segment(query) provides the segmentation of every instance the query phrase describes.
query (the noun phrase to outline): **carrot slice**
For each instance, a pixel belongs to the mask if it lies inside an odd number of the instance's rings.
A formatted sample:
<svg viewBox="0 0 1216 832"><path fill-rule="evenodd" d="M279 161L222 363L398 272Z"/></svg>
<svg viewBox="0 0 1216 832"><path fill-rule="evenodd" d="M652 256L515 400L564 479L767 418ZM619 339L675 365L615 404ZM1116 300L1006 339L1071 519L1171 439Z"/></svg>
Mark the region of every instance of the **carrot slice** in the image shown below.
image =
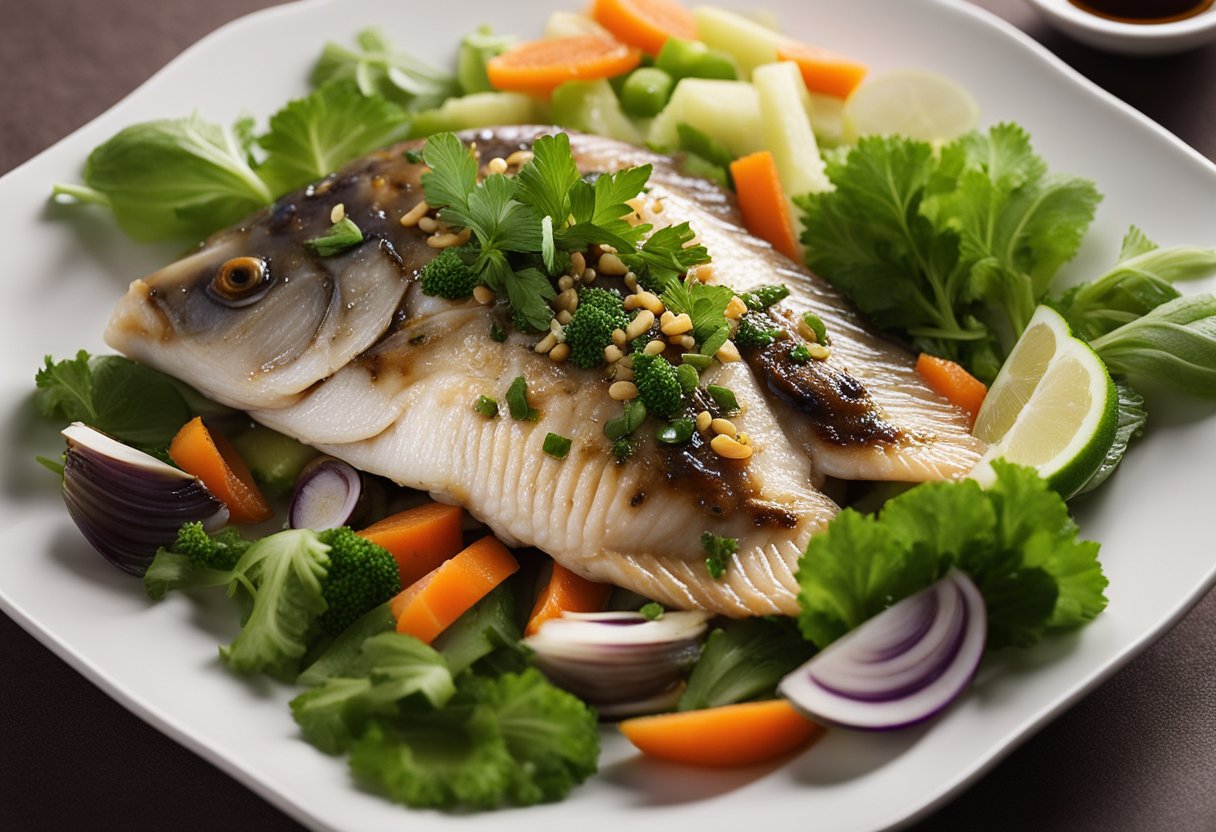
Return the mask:
<svg viewBox="0 0 1216 832"><path fill-rule="evenodd" d="M388 550L397 560L403 586L409 586L436 568L462 549L462 509L458 506L432 502L391 515L358 532L359 535Z"/></svg>
<svg viewBox="0 0 1216 832"><path fill-rule="evenodd" d="M640 64L641 54L638 50L619 42L592 35L584 35L547 39L525 43L491 59L486 66L487 77L495 89L521 92L537 95L548 95L558 86L568 81L608 78L629 72Z"/></svg>
<svg viewBox="0 0 1216 832"><path fill-rule="evenodd" d="M769 700L628 719L619 724L620 729L633 744L646 754L661 759L695 766L720 768L751 765L776 759L806 745L823 732L822 726L804 717L785 700Z"/></svg>
<svg viewBox="0 0 1216 832"><path fill-rule="evenodd" d="M695 41L697 34L695 19L690 11L676 0L595 0L591 12L593 18L622 42L639 48L652 55L656 55L669 37L677 37Z"/></svg>
<svg viewBox="0 0 1216 832"><path fill-rule="evenodd" d="M823 48L790 41L778 47L776 56L778 61L793 61L798 65L806 86L811 91L845 99L861 83L868 71L867 66L843 55Z"/></svg>
<svg viewBox="0 0 1216 832"><path fill-rule="evenodd" d="M396 631L412 635L428 644L483 597L519 568L519 564L503 544L492 536L486 536L471 545L401 592L390 601L390 611L396 619Z"/></svg>
<svg viewBox="0 0 1216 832"><path fill-rule="evenodd" d="M916 368L929 387L951 403L968 412L972 425L987 394L987 387L956 362L922 353L917 357Z"/></svg>
<svg viewBox="0 0 1216 832"><path fill-rule="evenodd" d="M258 523L272 516L272 510L255 483L249 468L234 447L218 434L211 434L200 417L195 417L179 430L171 442L168 451L170 458L183 470L201 480L208 490L228 507L231 523Z"/></svg>
<svg viewBox="0 0 1216 832"><path fill-rule="evenodd" d="M799 260L799 253L789 206L782 188L773 156L770 151L760 151L734 160L729 167L735 184L738 201L745 225L750 232L769 242L777 250L793 260Z"/></svg>
<svg viewBox="0 0 1216 832"><path fill-rule="evenodd" d="M525 630L525 635L533 635L545 621L562 616L562 612L597 612L603 609L612 590L612 585L591 581L554 562L551 578L538 597Z"/></svg>

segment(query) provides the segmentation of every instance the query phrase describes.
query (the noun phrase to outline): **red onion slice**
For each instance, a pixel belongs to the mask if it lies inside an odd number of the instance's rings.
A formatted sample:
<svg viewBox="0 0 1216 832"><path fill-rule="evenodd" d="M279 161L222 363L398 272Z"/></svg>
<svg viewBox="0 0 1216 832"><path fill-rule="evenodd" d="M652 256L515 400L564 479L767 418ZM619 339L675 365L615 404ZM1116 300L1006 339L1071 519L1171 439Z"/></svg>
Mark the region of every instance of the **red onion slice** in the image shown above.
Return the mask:
<svg viewBox="0 0 1216 832"><path fill-rule="evenodd" d="M967 687L977 668L986 642L986 609L981 594L967 575L953 569L945 577L927 589L905 599L850 632L781 681L779 691L811 718L837 725L864 730L888 730L910 726L928 720L949 705ZM908 633L919 632L921 636L909 642Z"/></svg>
<svg viewBox="0 0 1216 832"><path fill-rule="evenodd" d="M354 513L362 492L362 483L360 473L346 462L330 457L320 457L307 464L297 479L289 509L289 525L296 529L329 530L345 525Z"/></svg>
<svg viewBox="0 0 1216 832"><path fill-rule="evenodd" d="M228 521L228 509L193 476L80 423L74 423L62 432L68 446L64 468L63 496L70 515L85 537L95 549L118 568L135 575L142 575L159 547L172 544L182 523L201 520L208 532L215 531Z"/></svg>

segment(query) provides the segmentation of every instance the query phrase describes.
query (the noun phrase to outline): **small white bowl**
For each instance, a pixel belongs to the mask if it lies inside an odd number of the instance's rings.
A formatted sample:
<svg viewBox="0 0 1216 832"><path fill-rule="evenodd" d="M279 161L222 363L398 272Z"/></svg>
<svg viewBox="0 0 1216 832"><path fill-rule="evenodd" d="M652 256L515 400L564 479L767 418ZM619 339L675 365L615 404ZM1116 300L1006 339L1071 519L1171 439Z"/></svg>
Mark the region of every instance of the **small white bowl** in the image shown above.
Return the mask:
<svg viewBox="0 0 1216 832"><path fill-rule="evenodd" d="M1200 46L1216 39L1216 4L1193 16L1168 23L1127 23L1098 16L1082 9L1067 0L1027 0L1035 7L1060 31L1087 45L1107 51L1131 55L1158 55L1180 52Z"/></svg>

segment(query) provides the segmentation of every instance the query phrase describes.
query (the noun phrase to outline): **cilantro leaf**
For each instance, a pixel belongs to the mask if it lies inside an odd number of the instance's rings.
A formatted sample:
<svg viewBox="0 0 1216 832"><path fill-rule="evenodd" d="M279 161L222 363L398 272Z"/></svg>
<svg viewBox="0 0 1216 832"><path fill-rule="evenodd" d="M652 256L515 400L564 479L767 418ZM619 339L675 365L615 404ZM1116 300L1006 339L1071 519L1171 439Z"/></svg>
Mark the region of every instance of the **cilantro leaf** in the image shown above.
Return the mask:
<svg viewBox="0 0 1216 832"><path fill-rule="evenodd" d="M533 209L514 199L517 188L515 181L501 174L495 174L485 178L467 197L467 211L458 219L457 224L471 227L484 251L493 249L518 252L540 252L542 240L540 218ZM444 216L449 219L450 208Z"/></svg>
<svg viewBox="0 0 1216 832"><path fill-rule="evenodd" d="M570 212L570 192L580 177L570 148L568 135L563 132L550 136L542 136L535 141L532 148L533 156L530 162L521 168L515 179L519 186L517 198L523 203L534 208L539 215L550 217L553 222L564 224Z"/></svg>
<svg viewBox="0 0 1216 832"><path fill-rule="evenodd" d="M556 291L547 277L536 268L525 268L505 274L504 283L509 300L518 320L524 322L529 330L546 332L553 317L553 310L549 303L556 295Z"/></svg>
<svg viewBox="0 0 1216 832"><path fill-rule="evenodd" d="M812 538L799 565L801 615L799 622L804 635L821 648L894 603L931 584L953 566L966 571L983 594L988 611L988 649L1032 645L1050 630L1076 626L1094 617L1105 605L1106 580L1096 558L1098 544L1076 540L1077 530L1062 499L1033 470L997 460L994 465L998 481L986 492L971 480L922 484L888 501L877 518L846 509L831 522L826 532Z"/></svg>
<svg viewBox="0 0 1216 832"><path fill-rule="evenodd" d="M678 283L678 276L694 266L710 262L708 251L703 245L689 245L695 238L695 233L686 221L676 225L668 226L654 232L643 244L640 250L619 255L639 276L648 287L663 293L674 283Z"/></svg>
<svg viewBox="0 0 1216 832"><path fill-rule="evenodd" d="M446 207L467 216L469 195L477 186L477 163L470 150L452 133L437 133L426 140L423 152L424 162L432 169L422 175L421 179L428 204L437 207ZM467 222L456 222L460 225L467 225Z"/></svg>
<svg viewBox="0 0 1216 832"><path fill-rule="evenodd" d="M258 143L268 154L256 171L270 186L273 193L284 193L326 176L348 161L404 138L408 132L408 116L402 108L379 96L362 94L353 80L339 80L320 87L304 98L291 101L269 119L269 132L258 139Z"/></svg>

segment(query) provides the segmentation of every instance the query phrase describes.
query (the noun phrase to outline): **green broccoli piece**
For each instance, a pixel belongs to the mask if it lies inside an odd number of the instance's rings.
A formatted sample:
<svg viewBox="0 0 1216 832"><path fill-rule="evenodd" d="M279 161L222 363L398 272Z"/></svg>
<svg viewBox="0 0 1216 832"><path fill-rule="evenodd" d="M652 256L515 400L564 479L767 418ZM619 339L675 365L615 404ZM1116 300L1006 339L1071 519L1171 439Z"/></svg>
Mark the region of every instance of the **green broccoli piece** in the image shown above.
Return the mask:
<svg viewBox="0 0 1216 832"><path fill-rule="evenodd" d="M622 297L615 291L598 287L585 287L578 291L579 307L590 306L597 308L613 317L618 327L623 329L629 324L629 315L624 309Z"/></svg>
<svg viewBox="0 0 1216 832"><path fill-rule="evenodd" d="M396 558L385 549L358 535L347 526L317 533L320 542L330 547L328 575L324 581L322 594L328 608L317 619L322 635L336 636L367 612L385 602L399 592L401 587Z"/></svg>
<svg viewBox="0 0 1216 832"><path fill-rule="evenodd" d="M780 335L781 331L767 316L756 312L749 312L740 319L740 323L733 339L736 346L740 348L758 348L768 346Z"/></svg>
<svg viewBox="0 0 1216 832"><path fill-rule="evenodd" d="M454 248L446 248L435 258L422 267L420 274L423 292L428 295L434 295L453 300L468 299L479 282L479 275L464 263Z"/></svg>
<svg viewBox="0 0 1216 832"><path fill-rule="evenodd" d="M648 412L662 419L672 419L683 410L683 393L676 370L662 355L647 355L639 352L633 358L634 381L637 388L639 397Z"/></svg>
<svg viewBox="0 0 1216 832"><path fill-rule="evenodd" d="M246 550L252 545L251 541L244 540L235 528L227 527L212 535L208 535L200 521L184 523L179 530L171 551L184 555L196 566L212 569L223 570L232 570Z"/></svg>
<svg viewBox="0 0 1216 832"><path fill-rule="evenodd" d="M758 287L750 292L744 293L740 296L751 310L757 311L765 309L779 302L789 295L789 288L783 284L769 284Z"/></svg>
<svg viewBox="0 0 1216 832"><path fill-rule="evenodd" d="M200 521L183 523L173 544L159 549L144 574L145 593L155 600L163 599L171 590L209 587L227 584L237 563L253 543L243 539L234 528L226 528L214 535L208 535Z"/></svg>
<svg viewBox="0 0 1216 832"><path fill-rule="evenodd" d="M565 327L566 342L571 351L569 361L580 368L589 369L599 366L604 360L604 349L612 343L612 332L619 327L615 320L610 314L595 306L579 304L569 323Z"/></svg>

